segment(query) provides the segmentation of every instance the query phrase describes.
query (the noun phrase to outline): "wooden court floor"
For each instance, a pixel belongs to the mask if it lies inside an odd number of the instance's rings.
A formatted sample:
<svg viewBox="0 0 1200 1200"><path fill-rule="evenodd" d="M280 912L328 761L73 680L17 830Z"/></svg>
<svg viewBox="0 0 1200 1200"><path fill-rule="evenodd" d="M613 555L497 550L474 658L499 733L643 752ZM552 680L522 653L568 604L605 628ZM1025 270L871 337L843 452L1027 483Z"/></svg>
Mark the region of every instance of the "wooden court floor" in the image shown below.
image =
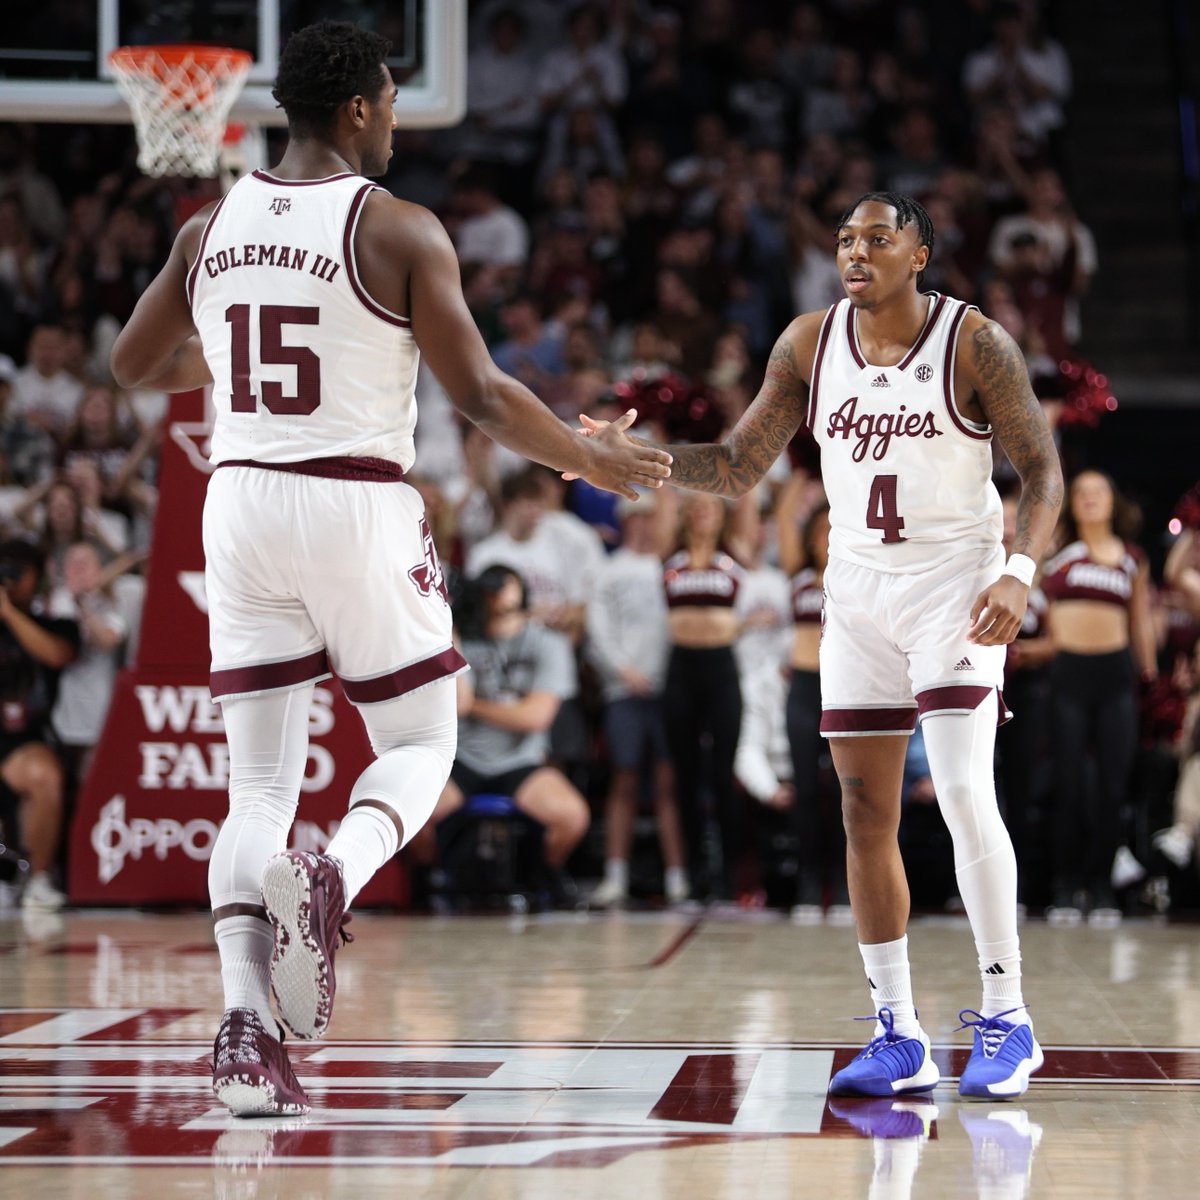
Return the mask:
<svg viewBox="0 0 1200 1200"><path fill-rule="evenodd" d="M917 1001L945 1078L930 1100L843 1102L825 1098L829 1076L856 1048L870 1027L850 1021L869 1007L852 929L794 926L782 919L718 912L515 918L358 916L355 942L338 957L338 1002L328 1041L288 1044L315 1111L301 1119L235 1121L209 1092L209 1054L221 1003L217 960L205 917L120 911L0 920L0 1194L5 1200L210 1197L228 1200L323 1197L600 1198L814 1197L855 1200L1193 1197L1200 1194L1200 928L1132 921L1114 931L1023 926L1028 996L1048 1063L1020 1102L961 1102L952 1084L969 1044L956 1013L979 1002L971 938L962 919L916 919L910 931Z"/></svg>

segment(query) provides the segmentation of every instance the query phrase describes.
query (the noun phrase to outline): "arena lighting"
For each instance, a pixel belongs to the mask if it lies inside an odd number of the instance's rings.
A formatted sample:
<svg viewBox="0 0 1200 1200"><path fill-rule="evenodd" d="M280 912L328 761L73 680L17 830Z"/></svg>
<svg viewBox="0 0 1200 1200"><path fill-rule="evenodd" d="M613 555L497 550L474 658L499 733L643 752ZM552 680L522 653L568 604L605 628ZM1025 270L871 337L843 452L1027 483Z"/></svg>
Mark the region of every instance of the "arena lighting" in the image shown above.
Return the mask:
<svg viewBox="0 0 1200 1200"><path fill-rule="evenodd" d="M1168 523L1168 531L1172 536L1177 536L1181 533L1183 528L1182 521L1176 517L1172 517Z"/></svg>

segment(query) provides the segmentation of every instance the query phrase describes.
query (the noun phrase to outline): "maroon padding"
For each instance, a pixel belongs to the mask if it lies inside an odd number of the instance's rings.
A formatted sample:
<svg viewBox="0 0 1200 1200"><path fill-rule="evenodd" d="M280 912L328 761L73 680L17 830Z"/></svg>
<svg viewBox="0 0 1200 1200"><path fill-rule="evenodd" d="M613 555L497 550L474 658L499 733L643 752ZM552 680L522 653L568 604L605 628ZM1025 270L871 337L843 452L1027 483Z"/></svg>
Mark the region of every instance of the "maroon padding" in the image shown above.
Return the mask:
<svg viewBox="0 0 1200 1200"><path fill-rule="evenodd" d="M328 675L330 671L326 650L322 648L301 658L244 667L215 670L210 673L210 692L213 699L253 692L268 691L298 686Z"/></svg>
<svg viewBox="0 0 1200 1200"><path fill-rule="evenodd" d="M428 684L457 673L468 665L457 649L450 647L434 656L408 665L390 673L363 680L342 680L343 689L347 698L354 704L372 703L397 698Z"/></svg>
<svg viewBox="0 0 1200 1200"><path fill-rule="evenodd" d="M358 276L354 255L354 235L360 211L367 197L372 191L381 190L378 185L367 183L357 192L350 205L343 232L343 258L347 276L356 297L369 312L392 325L403 328L411 328L411 319L391 312L369 295Z"/></svg>
<svg viewBox="0 0 1200 1200"><path fill-rule="evenodd" d="M897 708L851 709L830 708L821 712L820 733L881 733L912 732L916 726L918 709L914 707L895 707Z"/></svg>

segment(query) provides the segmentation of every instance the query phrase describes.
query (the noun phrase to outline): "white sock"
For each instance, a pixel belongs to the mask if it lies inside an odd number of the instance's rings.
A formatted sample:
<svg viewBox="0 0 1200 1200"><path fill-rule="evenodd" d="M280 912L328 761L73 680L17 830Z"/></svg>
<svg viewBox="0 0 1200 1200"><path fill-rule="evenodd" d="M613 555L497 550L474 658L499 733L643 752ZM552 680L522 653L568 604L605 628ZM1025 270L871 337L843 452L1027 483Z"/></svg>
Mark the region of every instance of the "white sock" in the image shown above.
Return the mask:
<svg viewBox="0 0 1200 1200"><path fill-rule="evenodd" d="M628 885L629 870L627 861L619 858L608 858L605 862L605 881L617 887L622 891L627 891Z"/></svg>
<svg viewBox="0 0 1200 1200"><path fill-rule="evenodd" d="M220 958L225 1009L246 1008L255 1010L269 1035L277 1036L276 1020L271 1011L269 993L270 964L274 943L273 932L268 921L248 915L238 915L222 919L215 924L214 930Z"/></svg>
<svg viewBox="0 0 1200 1200"><path fill-rule="evenodd" d="M1010 945L977 943L982 984L982 999L979 1012L986 1017L1005 1013L1005 1019L1012 1023L1029 1023L1028 1013L1024 1006L1021 976L1021 956L1015 938Z"/></svg>
<svg viewBox="0 0 1200 1200"><path fill-rule="evenodd" d="M915 1036L919 1030L912 993L907 934L891 942L872 944L858 944L868 979L873 1005L876 1012L885 1007L892 1012L895 1031L901 1036ZM877 1034L882 1032L882 1026L877 1023Z"/></svg>
<svg viewBox="0 0 1200 1200"><path fill-rule="evenodd" d="M348 909L353 900L375 873L398 852L400 839L395 825L390 815L378 808L360 803L350 810L342 821L326 852L341 861L346 905Z"/></svg>
<svg viewBox="0 0 1200 1200"><path fill-rule="evenodd" d="M689 881L686 869L682 867L667 867L665 873L665 882L666 890L669 895L685 895L689 890Z"/></svg>

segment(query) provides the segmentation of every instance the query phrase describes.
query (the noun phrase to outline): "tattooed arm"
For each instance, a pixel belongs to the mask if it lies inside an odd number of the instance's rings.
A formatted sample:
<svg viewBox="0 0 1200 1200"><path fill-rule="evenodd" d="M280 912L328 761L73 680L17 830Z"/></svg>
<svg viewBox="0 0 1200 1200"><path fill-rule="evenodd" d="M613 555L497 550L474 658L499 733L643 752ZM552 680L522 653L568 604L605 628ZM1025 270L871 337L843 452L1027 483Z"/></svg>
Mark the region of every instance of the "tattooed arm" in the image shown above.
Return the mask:
<svg viewBox="0 0 1200 1200"><path fill-rule="evenodd" d="M973 388L975 400L1022 480L1012 551L1039 562L1045 553L1056 524L1063 497L1063 482L1060 464L1047 421L1031 387L1023 355L1009 334L997 324L972 311L964 320L959 336L959 395ZM1004 574L978 596L971 610L968 639L982 645L1006 645L1016 637L1027 603L1029 588L1014 576Z"/></svg>
<svg viewBox="0 0 1200 1200"><path fill-rule="evenodd" d="M665 446L674 458L670 482L677 486L734 498L745 494L757 484L793 437L806 414L809 392L808 374L823 313L809 313L795 319L778 338L770 357L762 384L755 399L725 440L719 443Z"/></svg>
<svg viewBox="0 0 1200 1200"><path fill-rule="evenodd" d="M987 420L1022 481L1012 553L1024 554L1039 563L1046 551L1055 528L1063 497L1063 481L1059 458L1044 414L1032 390L1024 357L1011 336L999 324L973 312L968 313L959 336L959 353L969 382Z"/></svg>

